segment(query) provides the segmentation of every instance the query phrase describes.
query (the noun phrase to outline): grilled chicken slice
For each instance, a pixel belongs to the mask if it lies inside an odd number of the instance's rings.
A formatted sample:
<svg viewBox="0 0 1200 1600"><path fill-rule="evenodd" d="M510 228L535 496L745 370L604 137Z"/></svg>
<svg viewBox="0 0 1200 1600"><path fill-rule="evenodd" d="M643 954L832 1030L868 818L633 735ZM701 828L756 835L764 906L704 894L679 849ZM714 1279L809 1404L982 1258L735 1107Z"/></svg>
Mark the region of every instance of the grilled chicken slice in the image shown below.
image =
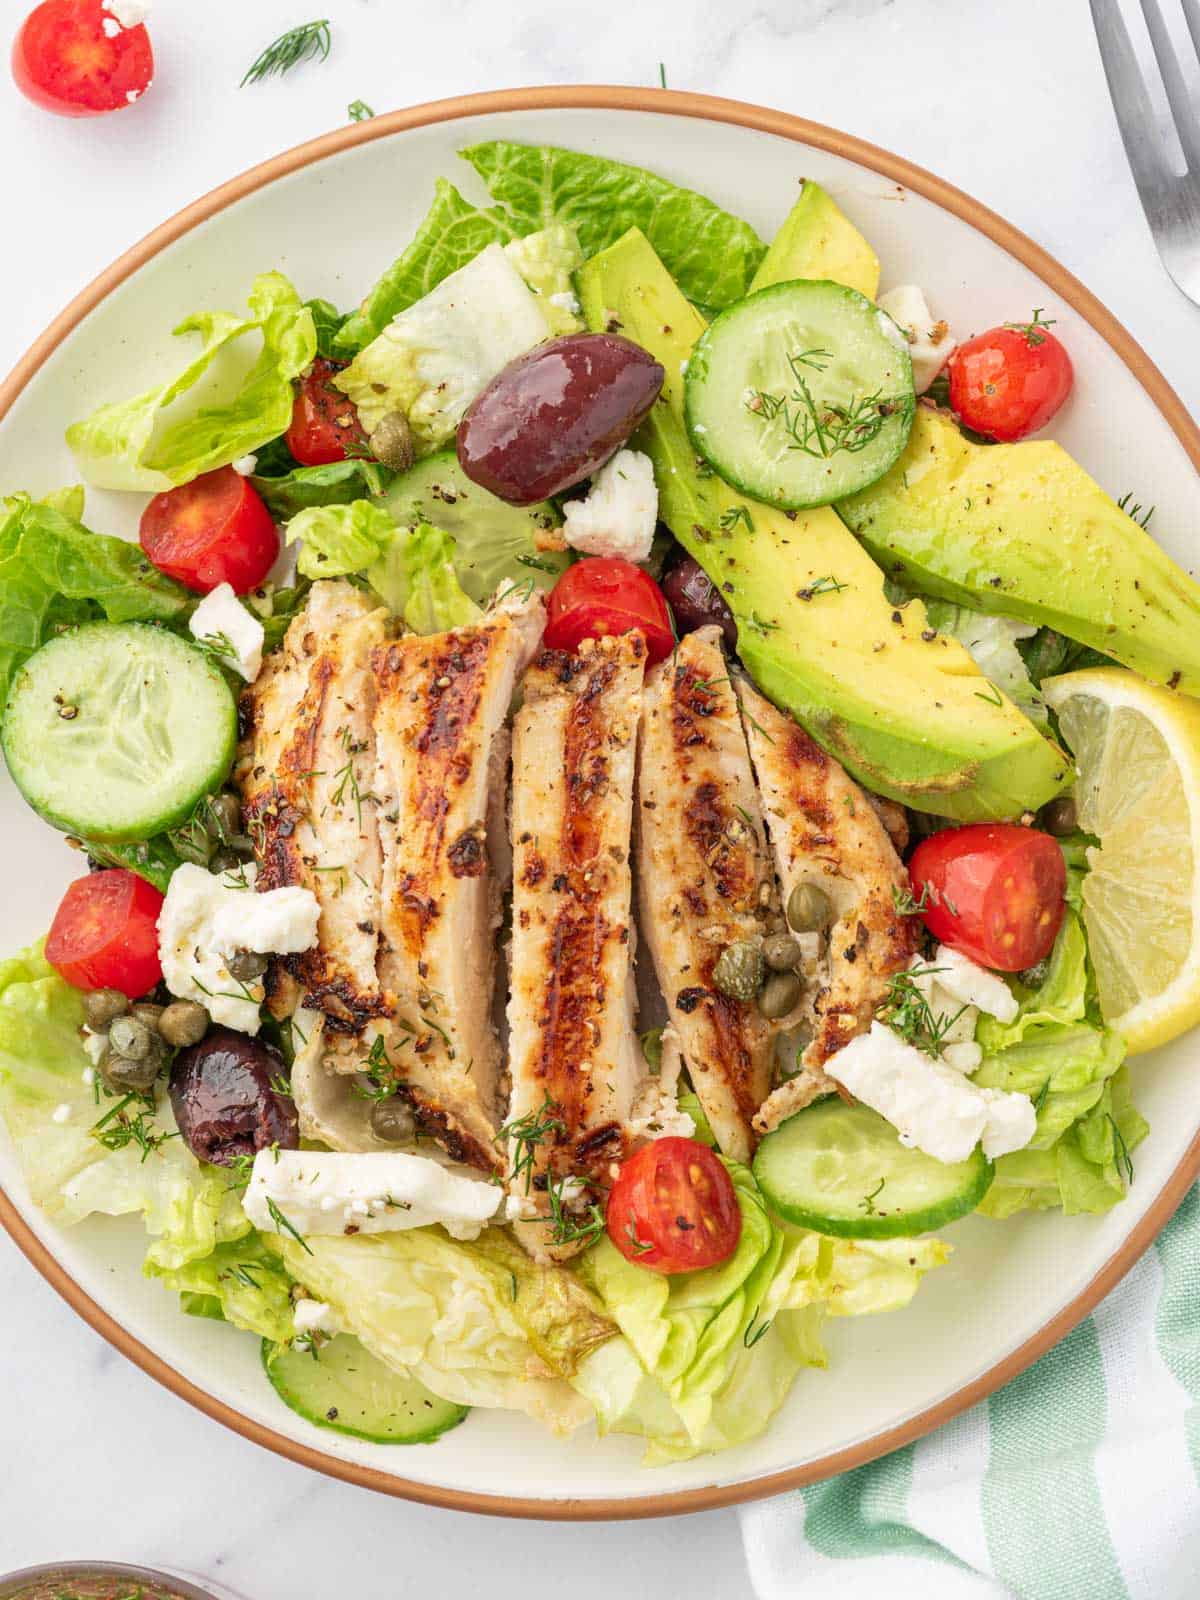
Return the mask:
<svg viewBox="0 0 1200 1600"><path fill-rule="evenodd" d="M898 912L895 895L908 887L906 875L883 822L868 797L798 724L784 716L740 676L736 686L785 902L797 884L814 884L828 896L835 918L818 952L819 985L812 1002L813 1036L803 1052L801 1075L785 1084L767 1102L754 1123L759 1133L837 1085L822 1071L825 1061L869 1024L885 996L889 977L907 966L917 947L917 921Z"/></svg>
<svg viewBox="0 0 1200 1600"><path fill-rule="evenodd" d="M488 814L503 813L508 744L506 722L516 683L539 643L546 611L540 593L510 609L497 609L476 626L428 636L409 635L377 647L371 657L376 769L372 776L382 853L379 976L389 1014L369 1030L356 1059L343 1062L343 1071L362 1069L363 1057L392 1070L422 1129L436 1137L454 1158L489 1171L503 1168L502 1153L496 1143L501 1052L491 1016L500 894L488 847Z"/></svg>
<svg viewBox="0 0 1200 1600"><path fill-rule="evenodd" d="M315 582L305 608L290 625L282 649L269 659L260 677L242 696L242 713L249 726L238 763L244 822L259 862L258 890L297 884L311 889L321 905L318 944L309 952L282 958L267 982L274 1010L286 1015L300 1002L324 1014L326 1036L333 1042L358 1033L384 1007L376 971L381 857L373 792L374 768L372 651L384 641L387 614L346 581Z"/></svg>
<svg viewBox="0 0 1200 1600"><path fill-rule="evenodd" d="M636 1035L630 849L637 732L646 654L640 634L584 642L577 656L545 650L526 674L523 703L514 728L512 830L514 865L511 997L508 1010L511 1101L508 1111L510 1182L515 1207L535 1218L566 1211L584 1197L571 1175L609 1182L609 1167L624 1156L630 1137L628 1125L646 1070ZM564 1259L575 1247L544 1221L523 1220L516 1225L524 1246L540 1259Z"/></svg>
<svg viewBox="0 0 1200 1600"><path fill-rule="evenodd" d="M754 1003L732 999L713 986L713 968L730 943L760 937L772 912L778 913L773 873L744 734L717 627L686 634L673 656L648 673L641 726L637 815L639 918L692 1083L723 1151L744 1162L753 1150L752 1119L771 1089L774 1040L782 1024L765 1021Z"/></svg>

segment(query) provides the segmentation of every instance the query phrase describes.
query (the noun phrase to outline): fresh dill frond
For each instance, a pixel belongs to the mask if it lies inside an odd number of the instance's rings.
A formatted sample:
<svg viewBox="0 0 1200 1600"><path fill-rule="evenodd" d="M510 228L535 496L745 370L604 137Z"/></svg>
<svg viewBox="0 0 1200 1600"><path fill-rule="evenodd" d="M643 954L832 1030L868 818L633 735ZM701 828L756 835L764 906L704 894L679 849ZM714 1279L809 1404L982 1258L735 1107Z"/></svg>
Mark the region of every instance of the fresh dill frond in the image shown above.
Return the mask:
<svg viewBox="0 0 1200 1600"><path fill-rule="evenodd" d="M286 32L265 48L252 64L241 81L239 87L286 73L304 62L314 59L327 60L331 49L331 32L329 19L318 19L301 25Z"/></svg>

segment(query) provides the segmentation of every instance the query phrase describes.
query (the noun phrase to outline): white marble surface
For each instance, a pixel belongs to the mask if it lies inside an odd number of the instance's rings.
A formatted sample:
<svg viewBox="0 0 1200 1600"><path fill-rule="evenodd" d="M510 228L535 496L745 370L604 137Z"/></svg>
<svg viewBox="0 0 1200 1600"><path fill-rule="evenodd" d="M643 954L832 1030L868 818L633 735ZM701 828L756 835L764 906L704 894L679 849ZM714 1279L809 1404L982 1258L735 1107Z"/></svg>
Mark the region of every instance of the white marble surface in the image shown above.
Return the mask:
<svg viewBox="0 0 1200 1600"><path fill-rule="evenodd" d="M347 102L362 97L379 111L440 96L500 86L581 81L654 84L661 59L670 85L775 105L844 128L909 156L976 194L1057 254L1123 319L1195 410L1200 409L1200 317L1163 276L1141 218L1108 104L1084 0L819 0L609 0L603 8L573 0L442 0L426 10L397 0L324 0L336 36L332 58L282 81L238 92L238 77L263 44L303 18L292 0L155 0L154 39L160 68L154 92L133 111L93 123L66 123L37 112L0 81L0 146L4 151L4 248L0 250L0 370L6 370L51 316L115 254L183 204L244 167L341 122ZM317 1477L242 1442L158 1388L78 1322L6 1241L0 1241L0 1461L0 1568L75 1555L157 1561L220 1578L253 1600L324 1596L370 1600L428 1589L453 1600L483 1592L496 1600L552 1589L581 1600L630 1592L724 1598L750 1593L733 1511L642 1525L575 1527L505 1523L412 1507ZM26 2L1 0L0 58Z"/></svg>

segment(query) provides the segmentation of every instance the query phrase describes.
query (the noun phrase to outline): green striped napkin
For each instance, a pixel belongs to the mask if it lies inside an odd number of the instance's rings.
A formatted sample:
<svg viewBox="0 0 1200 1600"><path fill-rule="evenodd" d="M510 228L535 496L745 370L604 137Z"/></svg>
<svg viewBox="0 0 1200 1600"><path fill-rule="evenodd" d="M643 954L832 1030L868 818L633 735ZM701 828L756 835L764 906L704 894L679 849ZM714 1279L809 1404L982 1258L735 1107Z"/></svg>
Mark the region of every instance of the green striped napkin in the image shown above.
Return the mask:
<svg viewBox="0 0 1200 1600"><path fill-rule="evenodd" d="M762 1600L944 1600L1200 1600L1200 1193L1194 1188L1156 1242L1093 1314L1026 1373L931 1436L842 1477L741 1510L743 1536L755 1593Z"/></svg>

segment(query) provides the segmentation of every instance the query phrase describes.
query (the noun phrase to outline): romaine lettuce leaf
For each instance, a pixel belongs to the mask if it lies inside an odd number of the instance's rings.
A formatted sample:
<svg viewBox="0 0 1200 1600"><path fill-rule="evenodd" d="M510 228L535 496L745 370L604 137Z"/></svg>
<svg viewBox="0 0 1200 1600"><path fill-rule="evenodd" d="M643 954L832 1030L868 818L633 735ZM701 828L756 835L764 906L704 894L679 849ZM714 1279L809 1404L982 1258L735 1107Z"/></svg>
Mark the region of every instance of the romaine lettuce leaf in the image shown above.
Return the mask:
<svg viewBox="0 0 1200 1600"><path fill-rule="evenodd" d="M342 461L318 466L298 467L277 477L255 473L252 482L278 523L286 522L303 510L315 507L348 503L360 498L376 497L384 493L394 475L378 462L364 458L351 458Z"/></svg>
<svg viewBox="0 0 1200 1600"><path fill-rule="evenodd" d="M109 403L67 430L67 440L85 480L105 489L159 492L252 453L284 432L290 423L294 398L292 382L315 358L317 341L312 312L302 304L293 286L281 273L267 273L256 278L248 298L249 315L242 317L223 312L200 313L186 319L174 330L176 335L198 334L202 342L200 351L174 379L127 401ZM220 351L249 332L262 334L262 349L233 399L226 403L202 407L176 420L166 420L163 413L207 372Z"/></svg>
<svg viewBox="0 0 1200 1600"><path fill-rule="evenodd" d="M508 244L521 232L501 209L479 209L472 205L447 180L437 179L432 207L409 245L368 294L361 307L346 319L332 343L340 359L351 359L372 342L399 313L426 296L442 280L475 258L491 243Z"/></svg>
<svg viewBox="0 0 1200 1600"><path fill-rule="evenodd" d="M384 603L416 632L425 634L471 624L483 614L462 589L455 572L455 540L424 522L411 529L399 527L389 512L374 502L358 500L348 504L308 509L293 519L285 530L288 543L302 542L299 571L310 578L362 574Z"/></svg>
<svg viewBox="0 0 1200 1600"><path fill-rule="evenodd" d="M266 1248L257 1232L249 1231L244 1237L218 1244L202 1257L173 1265L164 1264L151 1248L144 1269L147 1275L180 1294L182 1310L187 1314L227 1321L233 1326L281 1344L294 1336L292 1281L277 1253Z"/></svg>
<svg viewBox="0 0 1200 1600"><path fill-rule="evenodd" d="M875 1242L836 1240L774 1223L749 1170L727 1160L742 1214L742 1234L733 1257L714 1268L669 1278L627 1261L605 1236L590 1249L578 1268L623 1334L588 1357L573 1382L595 1406L601 1431L629 1431L647 1438L647 1464L678 1460L748 1440L763 1431L802 1367L826 1363L818 1328L823 1315L853 1315L896 1308L910 1300L924 1272L946 1260L949 1248L935 1239Z"/></svg>
<svg viewBox="0 0 1200 1600"><path fill-rule="evenodd" d="M506 207L517 234L524 235L560 222L573 228L586 258L608 247L632 227L640 228L689 299L708 308L722 308L745 296L766 247L750 226L695 192L678 187L648 171L600 157L554 147L489 140L459 152L477 171L494 199Z"/></svg>
<svg viewBox="0 0 1200 1600"><path fill-rule="evenodd" d="M491 244L415 303L398 314L333 381L354 403L364 430L369 436L384 416L397 410L407 415L418 454L428 454L450 439L470 403L504 366L549 336L550 324L541 300L530 290L498 244Z"/></svg>
<svg viewBox="0 0 1200 1600"><path fill-rule="evenodd" d="M582 1283L567 1269L537 1266L512 1240L493 1231L472 1244L451 1240L441 1229L431 1227L378 1235L309 1236L306 1248L284 1236L269 1240L292 1274L309 1292L331 1305L339 1325L357 1336L366 1348L396 1370L412 1373L436 1394L461 1404L523 1410L559 1432L568 1432L590 1416L588 1404L567 1383L583 1359L616 1331Z"/></svg>
<svg viewBox="0 0 1200 1600"><path fill-rule="evenodd" d="M1017 644L1034 637L1038 631L1036 627L1008 617L985 615L947 601L927 598L923 601L930 626L959 640L966 648L984 675L1044 732L1048 726L1048 714L1044 701L1031 679Z"/></svg>
<svg viewBox="0 0 1200 1600"><path fill-rule="evenodd" d="M82 512L82 491L72 488L38 503L22 492L0 501L0 708L16 669L60 628L103 617L113 621L181 621L194 604L196 596L152 566L136 544L90 532L77 518Z"/></svg>

